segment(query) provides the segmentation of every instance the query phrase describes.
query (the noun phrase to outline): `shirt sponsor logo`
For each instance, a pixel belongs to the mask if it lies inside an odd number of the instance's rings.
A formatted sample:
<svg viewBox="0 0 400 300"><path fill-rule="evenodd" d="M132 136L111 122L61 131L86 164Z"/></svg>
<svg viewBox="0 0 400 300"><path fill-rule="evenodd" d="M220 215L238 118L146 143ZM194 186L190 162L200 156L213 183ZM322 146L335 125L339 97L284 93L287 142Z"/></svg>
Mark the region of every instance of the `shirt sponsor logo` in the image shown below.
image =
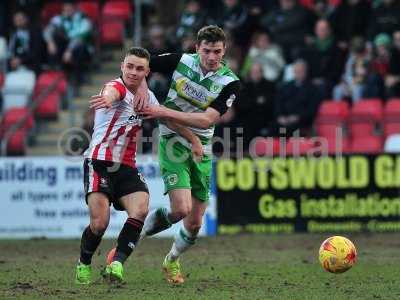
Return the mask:
<svg viewBox="0 0 400 300"><path fill-rule="evenodd" d="M127 122L128 124L132 125L136 126L134 125L141 126L142 124L142 119L137 115L132 115L128 118Z"/></svg>
<svg viewBox="0 0 400 300"><path fill-rule="evenodd" d="M182 97L191 101L198 102L202 104L205 104L209 102L209 100L207 97L206 91L204 89L200 89L195 87L188 82L187 79L183 78L182 79L178 79L176 83L176 89L178 93L178 95Z"/></svg>

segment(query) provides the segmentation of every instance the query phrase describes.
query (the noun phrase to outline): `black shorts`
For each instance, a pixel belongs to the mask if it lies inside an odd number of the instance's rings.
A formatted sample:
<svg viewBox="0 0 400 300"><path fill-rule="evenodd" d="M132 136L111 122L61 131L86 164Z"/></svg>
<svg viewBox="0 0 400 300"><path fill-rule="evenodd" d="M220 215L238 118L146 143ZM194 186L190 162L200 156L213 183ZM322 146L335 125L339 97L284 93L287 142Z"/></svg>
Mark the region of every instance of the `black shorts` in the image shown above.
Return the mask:
<svg viewBox="0 0 400 300"><path fill-rule="evenodd" d="M86 203L87 203L89 194L93 192L101 192L107 195L111 204L112 202L115 209L120 210L125 210L119 203L119 199L124 196L132 193L141 191L144 192L149 193L147 185L144 178L140 172L135 168L122 164L107 161L88 159L84 159L84 184Z"/></svg>

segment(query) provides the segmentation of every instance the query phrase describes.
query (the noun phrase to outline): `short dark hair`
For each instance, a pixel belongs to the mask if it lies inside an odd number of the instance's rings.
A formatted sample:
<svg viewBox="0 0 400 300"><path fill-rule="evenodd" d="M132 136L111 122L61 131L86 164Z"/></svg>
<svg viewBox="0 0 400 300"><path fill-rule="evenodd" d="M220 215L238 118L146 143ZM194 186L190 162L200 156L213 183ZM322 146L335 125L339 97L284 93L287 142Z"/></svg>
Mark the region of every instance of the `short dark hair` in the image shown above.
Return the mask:
<svg viewBox="0 0 400 300"><path fill-rule="evenodd" d="M215 25L209 25L202 28L198 31L197 38L197 45L200 45L203 40L207 43L213 43L221 41L225 44L226 40L226 36L224 30L219 27Z"/></svg>
<svg viewBox="0 0 400 300"><path fill-rule="evenodd" d="M144 58L148 61L150 62L150 53L145 49L141 47L132 47L126 52L124 57L126 57L132 55L142 58Z"/></svg>

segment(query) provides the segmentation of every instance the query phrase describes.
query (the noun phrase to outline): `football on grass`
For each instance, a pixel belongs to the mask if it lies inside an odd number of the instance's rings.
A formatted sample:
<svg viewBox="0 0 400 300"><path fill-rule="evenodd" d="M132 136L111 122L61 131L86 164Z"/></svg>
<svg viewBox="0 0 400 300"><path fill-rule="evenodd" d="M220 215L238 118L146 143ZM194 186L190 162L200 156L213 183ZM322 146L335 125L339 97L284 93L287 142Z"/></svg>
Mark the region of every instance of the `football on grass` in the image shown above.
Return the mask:
<svg viewBox="0 0 400 300"><path fill-rule="evenodd" d="M333 273L342 273L350 269L355 263L357 259L357 252L355 247L353 243L348 239L342 236L333 236L326 239L321 245L319 251L319 260L323 268L327 271Z"/></svg>

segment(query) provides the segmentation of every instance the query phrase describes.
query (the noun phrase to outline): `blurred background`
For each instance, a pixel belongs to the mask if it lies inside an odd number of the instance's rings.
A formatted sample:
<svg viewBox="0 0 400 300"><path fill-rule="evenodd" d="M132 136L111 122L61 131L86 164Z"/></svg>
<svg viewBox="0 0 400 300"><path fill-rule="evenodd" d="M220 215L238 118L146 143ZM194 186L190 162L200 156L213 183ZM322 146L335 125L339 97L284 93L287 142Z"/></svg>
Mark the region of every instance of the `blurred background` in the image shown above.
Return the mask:
<svg viewBox="0 0 400 300"><path fill-rule="evenodd" d="M391 160L380 167L374 162L386 153L398 153L400 148L400 5L398 0L202 0L173 1L169 0L89 0L71 1L17 0L3 2L0 8L0 130L2 163L0 173L5 188L29 182L38 187L36 180L43 180L46 188L55 187L51 184L53 167L66 176L56 184L64 187L70 165L58 161L65 155L80 156L88 145L93 125L93 112L88 109L89 97L98 93L105 82L119 76L120 61L126 49L134 45L145 46L153 55L168 52L195 52L196 31L204 25L217 24L224 29L228 37L225 61L241 79L242 89L240 97L217 126L216 135L224 138L224 127L231 130L229 151L246 155L250 152L262 157L274 157L283 151L290 156L296 147L299 154L322 153L333 155L343 152L350 160L353 154L367 158L366 167L359 169L368 172L370 181L361 190L355 185L355 192L377 191L381 187L384 194L391 188L392 197L397 196L399 184L393 179L390 183L377 185L375 173L390 169L396 175L396 154L388 154ZM149 85L161 103L168 91L169 79L155 72L148 79ZM145 175L160 179L155 167L144 164ZM143 129L143 136L151 136L156 123L146 122ZM8 199L18 199L19 191L29 198L29 187L22 191L14 189ZM145 155L152 152L152 145L144 144L138 152ZM335 178L350 176L350 170L340 172ZM292 136L295 132L300 133L281 144L280 138ZM394 211L389 217L398 218L400 211L394 207ZM51 196L41 195L42 202L51 201ZM80 178L73 185L76 190L80 189ZM210 219L216 220L215 204ZM231 223L250 221L244 217ZM217 155L222 150L216 145L214 150ZM211 232L215 232L215 224L210 222ZM243 146L233 141L242 138ZM315 187L312 192L326 189ZM324 180L326 174L316 174ZM233 195L221 193L227 199ZM221 188L218 183L214 192ZM306 172L300 177L310 176Z"/></svg>
<svg viewBox="0 0 400 300"><path fill-rule="evenodd" d="M226 61L242 80L242 96L221 122L216 135L222 135L222 127L234 128L243 127L244 149L246 153L253 137L260 137L255 145L258 153L263 154L267 142L262 137L290 135L299 128L305 150L316 143L308 138L321 136L327 138L329 153L335 153L336 129L342 129L342 152L381 153L392 134L400 133L399 115L400 79L400 4L394 0L267 0L167 1L92 0L70 1L20 0L4 2L0 9L0 51L1 123L2 155L60 155L57 144L61 133L72 127L79 127L91 134L93 115L87 104L90 96L98 93L103 83L119 75L119 64L125 49L133 45L143 45L153 54L169 52L193 52L195 48L195 35L198 29L207 24L216 24L224 28L228 37ZM168 79L159 74L152 74L148 81L159 100L163 101L169 86ZM65 154L81 154L87 143L86 138L82 145L78 142ZM151 135L154 123L146 123L143 135ZM146 144L141 151L145 153L152 150Z"/></svg>

